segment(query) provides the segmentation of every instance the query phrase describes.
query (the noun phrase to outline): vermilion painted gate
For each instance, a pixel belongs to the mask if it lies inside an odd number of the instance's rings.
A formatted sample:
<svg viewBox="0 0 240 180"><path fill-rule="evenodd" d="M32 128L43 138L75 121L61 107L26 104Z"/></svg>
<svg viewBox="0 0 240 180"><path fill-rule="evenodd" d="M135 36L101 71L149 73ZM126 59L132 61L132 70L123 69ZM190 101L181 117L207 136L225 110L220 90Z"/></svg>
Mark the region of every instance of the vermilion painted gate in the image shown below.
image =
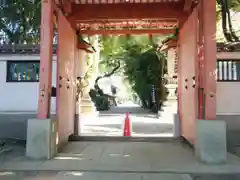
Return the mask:
<svg viewBox="0 0 240 180"><path fill-rule="evenodd" d="M197 13L195 9L183 26L180 31L179 40L179 68L180 70L179 75L180 79L179 84L180 91L179 98L180 108L181 126L181 135L185 138L190 142L194 144L195 136L195 129L197 109L196 107L197 105L196 76L197 62L196 64L197 56L197 17L196 19Z"/></svg>
<svg viewBox="0 0 240 180"><path fill-rule="evenodd" d="M76 39L76 32L72 29L70 24L67 20L62 14L63 13L59 12L58 19L58 49L57 53L58 56L57 67L58 65L57 72L57 115L59 131L58 130L59 143L66 142L70 133L72 135L74 126L72 119L74 119L75 109L75 78L74 69L75 59L77 58L76 47L77 42Z"/></svg>
<svg viewBox="0 0 240 180"><path fill-rule="evenodd" d="M175 32L175 28L165 28L165 23L170 24L170 27L180 26L179 47L178 51L180 72L179 73L179 115L181 122L181 135L193 144L195 140L195 124L197 118L208 120L212 120L216 119L216 80L214 75L216 68L216 43L215 39L216 27L216 0L179 0L175 1L169 0L154 0L150 2L143 0L135 1L135 0L123 2L118 0L95 1L87 0L66 0L62 1L56 0L44 0L42 6L41 41L40 87L38 113L38 118L46 120L50 117L51 81L52 73L51 69L52 61L52 48L53 26L54 13L57 17L58 41L58 52L57 56L58 60L57 89L57 119L58 125L57 130L59 134L60 141L66 141L69 135L73 133L74 111L76 104L76 99L75 94L76 88L75 83L76 81L74 63L77 59L85 62L86 58L77 58L77 53L83 50L87 52L88 44L76 39L77 34L89 35L98 34L138 34L142 33L155 34L166 34ZM132 20L137 23L143 19L151 20L150 26L140 25L134 31L132 28ZM202 47L202 68L199 67L197 52L199 43ZM198 100L197 95L199 88L202 90ZM156 25L152 24L155 20L158 20ZM201 12L199 18L196 14ZM153 29L159 25L161 28ZM128 25L126 30L124 23ZM169 21L174 19L174 23ZM201 81L198 80L201 75ZM113 25L115 28L111 29Z"/></svg>

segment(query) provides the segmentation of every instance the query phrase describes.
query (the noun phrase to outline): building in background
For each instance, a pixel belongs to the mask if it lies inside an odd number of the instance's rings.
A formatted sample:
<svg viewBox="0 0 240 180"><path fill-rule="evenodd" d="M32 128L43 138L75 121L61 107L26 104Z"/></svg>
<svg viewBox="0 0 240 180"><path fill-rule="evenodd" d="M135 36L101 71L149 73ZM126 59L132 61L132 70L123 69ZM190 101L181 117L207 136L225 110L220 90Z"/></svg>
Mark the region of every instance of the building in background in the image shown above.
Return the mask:
<svg viewBox="0 0 240 180"><path fill-rule="evenodd" d="M37 45L36 47L27 48L24 46L17 49L7 48L0 47L0 98L1 96L0 105L0 113L7 112L37 112L37 106L39 90L39 72L40 58ZM240 96L239 92L240 86L240 44L229 45L223 44L218 44L218 49L216 66L217 68L216 72L217 82L217 114L222 115L240 115ZM113 76L110 78L105 78L99 81L99 86L103 89L106 94L112 94L111 89L112 85L118 87L117 96L121 99L129 99L132 95L121 76ZM53 62L52 73L56 75L56 57L53 55ZM56 105L56 100L53 96L51 103L53 113L55 113ZM52 86L56 88L56 80L55 76L52 76Z"/></svg>

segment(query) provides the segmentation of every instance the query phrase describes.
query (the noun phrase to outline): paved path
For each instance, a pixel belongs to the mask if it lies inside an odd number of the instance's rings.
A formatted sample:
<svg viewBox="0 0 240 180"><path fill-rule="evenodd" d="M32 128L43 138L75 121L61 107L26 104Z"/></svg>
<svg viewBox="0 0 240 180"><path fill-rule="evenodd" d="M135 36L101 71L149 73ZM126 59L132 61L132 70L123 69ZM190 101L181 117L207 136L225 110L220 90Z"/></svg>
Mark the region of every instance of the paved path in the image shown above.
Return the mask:
<svg viewBox="0 0 240 180"><path fill-rule="evenodd" d="M21 172L15 173L5 173L5 175L1 177L1 173L0 175L0 179L3 180L185 180L181 178L183 177L183 175L175 174L150 174L130 173L106 173L86 172L79 172L64 171L60 172L37 172L25 173Z"/></svg>
<svg viewBox="0 0 240 180"><path fill-rule="evenodd" d="M0 180L96 180L169 180L239 180L240 164L240 160L236 157L228 154L228 163L224 165L220 165L208 166L197 162L190 148L178 142L174 142L158 142L156 143L144 142L75 142L69 143L55 159L48 161L32 161L23 156L26 148L12 145L13 149L3 155L0 154ZM131 117L133 124L133 136L171 136L173 129L173 118L172 113L176 112L176 103L168 102L164 109L164 113L158 118L153 114L134 105L128 106L125 104L106 112L102 112L98 119L90 119L84 122L83 132L86 135L122 135L122 123L125 112L131 112ZM11 121L0 121L0 137L8 135L24 139L25 137L26 121L20 116L12 116ZM33 112L29 117L35 116ZM6 115L0 115L0 119Z"/></svg>
<svg viewBox="0 0 240 180"><path fill-rule="evenodd" d="M17 139L26 140L26 136L27 122L28 119L32 119L36 118L36 112L0 112L0 139L3 138L10 138ZM54 116L53 114L52 116Z"/></svg>
<svg viewBox="0 0 240 180"><path fill-rule="evenodd" d="M85 172L77 172L67 171L63 171L61 172L6 172L0 173L0 176L1 180L239 180L239 175L198 175L178 174L145 174L137 173L139 174L129 173L107 173Z"/></svg>
<svg viewBox="0 0 240 180"><path fill-rule="evenodd" d="M0 180L21 180L21 178L25 180L110 180L120 180L124 179L129 180L214 180L239 180L240 160L236 157L229 155L227 164L223 165L211 165L211 166L199 163L194 157L191 149L187 146L178 142L157 142L153 143L149 142L71 142L54 159L47 161L41 161L31 160L27 158L23 154L15 157L9 154L9 158L3 160L0 155ZM230 173L230 176L224 173Z"/></svg>
<svg viewBox="0 0 240 180"><path fill-rule="evenodd" d="M126 111L127 112L131 112L131 118L133 125L133 136L163 136L167 137L172 136L173 129L172 112L176 112L176 102L172 101L166 106L162 117L158 118L157 119L156 114L152 113L148 110L145 110L138 106L134 104L123 104L118 107L113 108L109 111L100 112L99 117L89 117L85 120L81 119L81 135L90 135L97 136L95 135L108 136L122 136L122 126ZM35 112L2 112L0 115L0 138L10 138L26 140L26 134L27 120L37 117ZM167 118L166 114L170 115ZM167 113L165 112L170 111Z"/></svg>
<svg viewBox="0 0 240 180"><path fill-rule="evenodd" d="M0 173L0 179L3 180L239 180L239 176L235 175L221 176L223 175L205 175L205 176L182 174L157 174L125 173L108 173L86 172L77 172L67 171L64 171L60 172L15 172L10 172Z"/></svg>
<svg viewBox="0 0 240 180"><path fill-rule="evenodd" d="M26 158L24 154L16 156L15 157L11 154L5 156L5 159L0 158L1 163L0 166L0 171L63 171L103 172L134 173L190 173L195 174L202 173L200 174L217 173L240 173L240 159L232 155L228 154L228 162L223 165L214 165L208 166L197 161L191 149L187 146L178 142L168 141L170 142L88 142L70 142L54 159L47 161L37 161Z"/></svg>
<svg viewBox="0 0 240 180"><path fill-rule="evenodd" d="M0 173L0 176L1 180L239 180L239 175L198 175L178 174L145 174L137 173L139 174L129 173L107 173L85 172L81 172L64 171L60 172L10 172Z"/></svg>
<svg viewBox="0 0 240 180"><path fill-rule="evenodd" d="M100 112L100 115L97 117L86 118L81 120L81 127L80 134L84 136L99 136L97 135L104 136L122 136L123 132L123 125L125 117L126 112L130 112L130 119L132 123L132 136L151 137L173 137L173 130L174 126L173 113L176 113L177 109L176 101L169 101L164 108L164 111L162 111L162 116L158 117L156 113L153 113L148 110L144 109L137 105L129 103L120 105L107 111Z"/></svg>

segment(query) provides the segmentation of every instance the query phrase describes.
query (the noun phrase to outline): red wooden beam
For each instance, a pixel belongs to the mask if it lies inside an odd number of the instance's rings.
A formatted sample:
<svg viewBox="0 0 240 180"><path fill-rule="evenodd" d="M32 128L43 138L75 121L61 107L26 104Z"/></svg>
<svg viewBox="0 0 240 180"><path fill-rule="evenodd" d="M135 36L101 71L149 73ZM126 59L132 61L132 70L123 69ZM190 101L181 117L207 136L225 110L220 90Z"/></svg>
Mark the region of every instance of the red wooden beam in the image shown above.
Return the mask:
<svg viewBox="0 0 240 180"><path fill-rule="evenodd" d="M54 5L56 10L60 9L64 15L68 16L71 12L72 14L72 7L73 1L71 0L54 0Z"/></svg>
<svg viewBox="0 0 240 180"><path fill-rule="evenodd" d="M161 51L167 51L171 48L176 48L177 46L177 40L171 40L169 41L162 46L160 50Z"/></svg>
<svg viewBox="0 0 240 180"><path fill-rule="evenodd" d="M90 46L84 43L80 43L80 41L77 45L77 48L85 51L88 53L94 53L94 51L89 49L90 48L92 48Z"/></svg>
<svg viewBox="0 0 240 180"><path fill-rule="evenodd" d="M169 18L178 19L181 21L186 19L188 15L189 14L183 11L184 3L185 2L179 2L177 3L147 3L141 4L143 3L133 4L128 3L116 4L88 4L74 5L72 8L72 14L69 18L70 21L93 20L100 20L133 19L153 19L160 18L164 19Z"/></svg>
<svg viewBox="0 0 240 180"><path fill-rule="evenodd" d="M72 12L72 2L69 0L62 0L63 2L63 9L65 14L68 15Z"/></svg>
<svg viewBox="0 0 240 180"><path fill-rule="evenodd" d="M82 21L81 23L77 23L77 29L79 29L82 33L91 35L94 34L123 34L148 34L152 32L155 34L167 34L172 33L172 29L175 29L178 25L179 24L175 21L177 20L170 22L172 21L167 22L162 20L153 20L143 21L139 22L134 20L127 22L129 21L123 20L121 20L115 21L114 20L105 24L104 25L104 21L97 23L93 21Z"/></svg>
<svg viewBox="0 0 240 180"><path fill-rule="evenodd" d="M176 33L174 32L177 30L173 29L132 29L134 30L128 29L130 30L122 29L119 29L115 30L82 30L81 29L80 34L89 35L101 35L116 34L160 34L164 35Z"/></svg>
<svg viewBox="0 0 240 180"><path fill-rule="evenodd" d="M107 19L103 20L99 19L95 20L94 19L86 20L77 20L78 23L83 24L116 24L131 23L135 23L139 22L149 24L164 23L175 24L177 21L177 19L172 19L174 18L169 19L157 18L153 19L155 18L147 19L133 19L129 18L127 19Z"/></svg>
<svg viewBox="0 0 240 180"><path fill-rule="evenodd" d="M91 28L98 29L111 29L114 27L116 27L122 29L136 29L140 28L149 29L161 29L177 27L178 26L178 22L175 18L175 20L171 19L171 20L164 19L160 19L154 20L156 19L152 19L150 20L121 20L115 21L117 20L107 21L83 21L77 22L77 28L78 26L80 30L89 29L93 29Z"/></svg>
<svg viewBox="0 0 240 180"><path fill-rule="evenodd" d="M184 11L189 12L190 12L193 4L193 1L191 0L185 0Z"/></svg>

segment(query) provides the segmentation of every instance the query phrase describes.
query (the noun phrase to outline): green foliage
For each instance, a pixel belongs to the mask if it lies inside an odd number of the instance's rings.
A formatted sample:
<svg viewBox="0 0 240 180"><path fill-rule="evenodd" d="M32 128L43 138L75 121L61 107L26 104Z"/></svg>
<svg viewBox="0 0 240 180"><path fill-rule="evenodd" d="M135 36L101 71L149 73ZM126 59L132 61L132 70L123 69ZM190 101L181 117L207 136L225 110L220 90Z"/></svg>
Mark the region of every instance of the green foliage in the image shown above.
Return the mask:
<svg viewBox="0 0 240 180"><path fill-rule="evenodd" d="M156 49L150 48L147 50L142 52L141 50L145 48L138 47L140 46L138 45L133 45L129 50L128 54L128 58L125 59L124 74L128 80L134 92L138 95L141 100L143 105L148 107L151 108L151 100L152 102L151 95L152 85L153 85L157 88L158 92L157 97L158 100L164 100L160 97L163 97L163 88L164 88L162 80L163 74L164 69L163 69L165 58L164 54L159 53L158 55L155 50Z"/></svg>
<svg viewBox="0 0 240 180"><path fill-rule="evenodd" d="M149 42L149 37L144 35L140 36L127 36L123 35L115 36L110 35L108 36L102 36L100 41L101 43L101 61L100 63L101 71L104 72L112 70L113 68L117 66L119 61L122 62L128 52L128 47L135 44L138 44L145 48L149 48L152 47ZM119 72L123 71L121 67L118 71ZM156 41L156 37L154 37L155 42Z"/></svg>
<svg viewBox="0 0 240 180"><path fill-rule="evenodd" d="M230 9L236 12L240 12L240 1L238 0L227 0L227 2L229 6ZM221 5L221 0L216 0L218 5Z"/></svg>
<svg viewBox="0 0 240 180"><path fill-rule="evenodd" d="M101 60L100 65L102 72L107 72L111 70L112 68L116 67L121 58L122 53L124 53L125 49L123 48L124 42L124 38L126 37L118 36L102 36L100 40L101 42Z"/></svg>
<svg viewBox="0 0 240 180"><path fill-rule="evenodd" d="M26 0L6 0L4 4L0 7L0 31L5 34L8 39L10 43L30 43L28 42L35 43L39 43L40 39L40 30L41 8L41 0L30 1Z"/></svg>
<svg viewBox="0 0 240 180"><path fill-rule="evenodd" d="M104 111L109 110L110 106L110 103L107 97L108 96L103 95L99 95L99 94L96 90L92 89L91 89L89 93L89 95L91 98L92 102L94 102L95 106L98 111Z"/></svg>
<svg viewBox="0 0 240 180"><path fill-rule="evenodd" d="M0 7L0 33L4 32L5 36L8 38L10 43L39 43L40 39L40 28L41 6L41 0L5 0L4 3ZM116 59L113 58L117 53L125 49L121 49L121 46L118 46L119 41L114 37L110 38L108 36L104 42L107 46L103 45L102 52L109 52L107 58L106 56L103 60L106 58L109 59L108 63L113 64ZM230 10L237 12L240 12L240 0L226 0ZM217 0L217 10L216 14L218 20L221 19L221 0ZM122 44L127 39L122 36L122 37ZM144 38L140 37L141 41ZM105 65L108 62L103 62ZM113 53L112 48L114 51ZM107 53L102 53L105 54Z"/></svg>
<svg viewBox="0 0 240 180"><path fill-rule="evenodd" d="M170 40L177 40L179 32L179 28L176 28L176 30L174 34L169 34L168 37L167 35L163 41L162 39L162 44L163 44L169 41Z"/></svg>
<svg viewBox="0 0 240 180"><path fill-rule="evenodd" d="M98 111L103 111L111 109L110 108L110 102L109 102L107 97L105 96L96 96L95 101L95 105Z"/></svg>
<svg viewBox="0 0 240 180"><path fill-rule="evenodd" d="M116 37L111 36L108 38L102 39L102 43L103 47L101 53L102 60L102 64L108 67L115 66L116 62L120 61L122 66L120 69L120 73L125 76L131 87L134 92L138 95L142 102L146 107L150 107L152 99L151 98L151 89L153 84L157 88L158 92L157 96L159 100L164 99L162 95L163 93L163 86L162 79L164 72L163 68L166 64L166 58L164 54L160 53L156 53L155 46L148 36L114 36Z"/></svg>

